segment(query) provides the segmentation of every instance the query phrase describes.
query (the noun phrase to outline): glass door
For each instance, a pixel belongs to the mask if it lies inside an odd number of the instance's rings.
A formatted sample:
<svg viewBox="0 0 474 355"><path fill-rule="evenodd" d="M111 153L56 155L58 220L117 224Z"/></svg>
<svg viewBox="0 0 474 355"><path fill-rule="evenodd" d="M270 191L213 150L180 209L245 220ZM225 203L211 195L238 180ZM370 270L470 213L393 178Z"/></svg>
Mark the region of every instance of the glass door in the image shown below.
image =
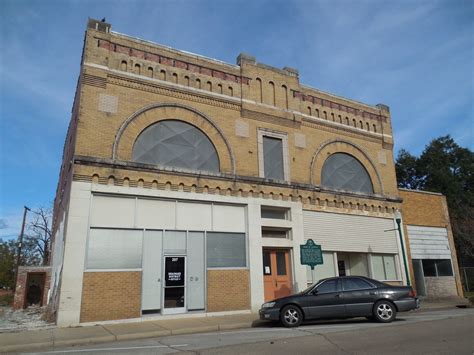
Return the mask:
<svg viewBox="0 0 474 355"><path fill-rule="evenodd" d="M164 269L165 273L164 278L163 314L167 314L184 313L186 309L185 299L186 300L185 294L186 286L185 282L186 278L185 274L186 266L186 257L182 256L166 256L164 259Z"/></svg>

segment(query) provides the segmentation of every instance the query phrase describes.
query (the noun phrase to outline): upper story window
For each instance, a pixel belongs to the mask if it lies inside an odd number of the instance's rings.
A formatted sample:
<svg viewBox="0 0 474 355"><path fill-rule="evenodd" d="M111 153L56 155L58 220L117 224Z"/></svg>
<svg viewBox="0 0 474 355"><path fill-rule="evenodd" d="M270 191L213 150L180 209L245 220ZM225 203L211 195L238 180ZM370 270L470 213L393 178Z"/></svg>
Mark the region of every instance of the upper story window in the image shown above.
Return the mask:
<svg viewBox="0 0 474 355"><path fill-rule="evenodd" d="M263 130L259 130L258 134L259 152L259 168L260 176L269 179L289 181L289 175L287 157L287 135Z"/></svg>
<svg viewBox="0 0 474 355"><path fill-rule="evenodd" d="M156 165L204 171L219 172L219 159L215 148L210 140L204 133L194 126L185 122L177 120L166 120L154 124L146 128L138 137L134 145L132 155L132 161Z"/></svg>
<svg viewBox="0 0 474 355"><path fill-rule="evenodd" d="M284 208L269 206L261 206L261 217L263 218L276 219L289 220L290 214L290 209L288 208Z"/></svg>
<svg viewBox="0 0 474 355"><path fill-rule="evenodd" d="M322 169L322 173L321 186L341 190L369 193L373 193L373 188L371 180L367 171L359 161L350 155L343 153L334 153L325 162Z"/></svg>

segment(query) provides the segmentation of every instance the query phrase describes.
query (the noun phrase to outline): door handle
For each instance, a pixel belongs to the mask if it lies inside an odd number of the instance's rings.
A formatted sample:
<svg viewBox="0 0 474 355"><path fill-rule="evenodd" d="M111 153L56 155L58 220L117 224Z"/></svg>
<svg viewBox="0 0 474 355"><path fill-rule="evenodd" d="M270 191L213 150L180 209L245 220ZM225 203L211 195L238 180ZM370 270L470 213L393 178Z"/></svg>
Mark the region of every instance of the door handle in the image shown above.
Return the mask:
<svg viewBox="0 0 474 355"><path fill-rule="evenodd" d="M334 296L336 297L334 298L340 298L341 297L340 294L338 294Z"/></svg>
<svg viewBox="0 0 474 355"><path fill-rule="evenodd" d="M369 295L376 295L376 292L369 292Z"/></svg>

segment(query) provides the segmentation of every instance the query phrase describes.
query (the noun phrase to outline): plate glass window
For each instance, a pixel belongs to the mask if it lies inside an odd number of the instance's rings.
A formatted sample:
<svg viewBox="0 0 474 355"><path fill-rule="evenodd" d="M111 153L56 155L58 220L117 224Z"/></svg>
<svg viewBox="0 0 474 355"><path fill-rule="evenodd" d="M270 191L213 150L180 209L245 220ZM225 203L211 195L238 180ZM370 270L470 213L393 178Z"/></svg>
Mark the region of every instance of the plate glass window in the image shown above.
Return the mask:
<svg viewBox="0 0 474 355"><path fill-rule="evenodd" d="M451 261L450 259L423 259L422 262L424 276L429 277L449 276L453 276Z"/></svg>
<svg viewBox="0 0 474 355"><path fill-rule="evenodd" d="M372 259L373 277L378 280L397 280L397 277L395 263L395 259L393 255L372 255Z"/></svg>
<svg viewBox="0 0 474 355"><path fill-rule="evenodd" d="M209 232L207 234L207 267L213 268L224 267L246 267L246 255L245 234L241 233L231 233Z"/></svg>

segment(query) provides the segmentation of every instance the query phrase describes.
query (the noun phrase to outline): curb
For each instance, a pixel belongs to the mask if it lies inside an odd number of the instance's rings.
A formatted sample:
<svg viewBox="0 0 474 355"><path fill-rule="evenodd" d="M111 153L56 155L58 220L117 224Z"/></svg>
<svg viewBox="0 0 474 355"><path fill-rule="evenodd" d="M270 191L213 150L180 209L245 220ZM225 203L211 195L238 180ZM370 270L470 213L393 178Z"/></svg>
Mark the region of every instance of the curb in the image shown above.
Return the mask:
<svg viewBox="0 0 474 355"><path fill-rule="evenodd" d="M80 346L92 344L96 344L126 340L138 340L148 338L176 335L206 333L219 331L248 328L252 327L252 322L243 322L239 323L233 323L199 327L189 328L184 328L173 330L159 330L150 332L125 334L116 335L112 333L103 326L100 327L111 335L77 339L53 340L46 342L38 342L34 343L2 346L0 353L2 354L12 352L16 352L49 348L51 349L62 346ZM53 334L51 330L50 338L53 338Z"/></svg>

